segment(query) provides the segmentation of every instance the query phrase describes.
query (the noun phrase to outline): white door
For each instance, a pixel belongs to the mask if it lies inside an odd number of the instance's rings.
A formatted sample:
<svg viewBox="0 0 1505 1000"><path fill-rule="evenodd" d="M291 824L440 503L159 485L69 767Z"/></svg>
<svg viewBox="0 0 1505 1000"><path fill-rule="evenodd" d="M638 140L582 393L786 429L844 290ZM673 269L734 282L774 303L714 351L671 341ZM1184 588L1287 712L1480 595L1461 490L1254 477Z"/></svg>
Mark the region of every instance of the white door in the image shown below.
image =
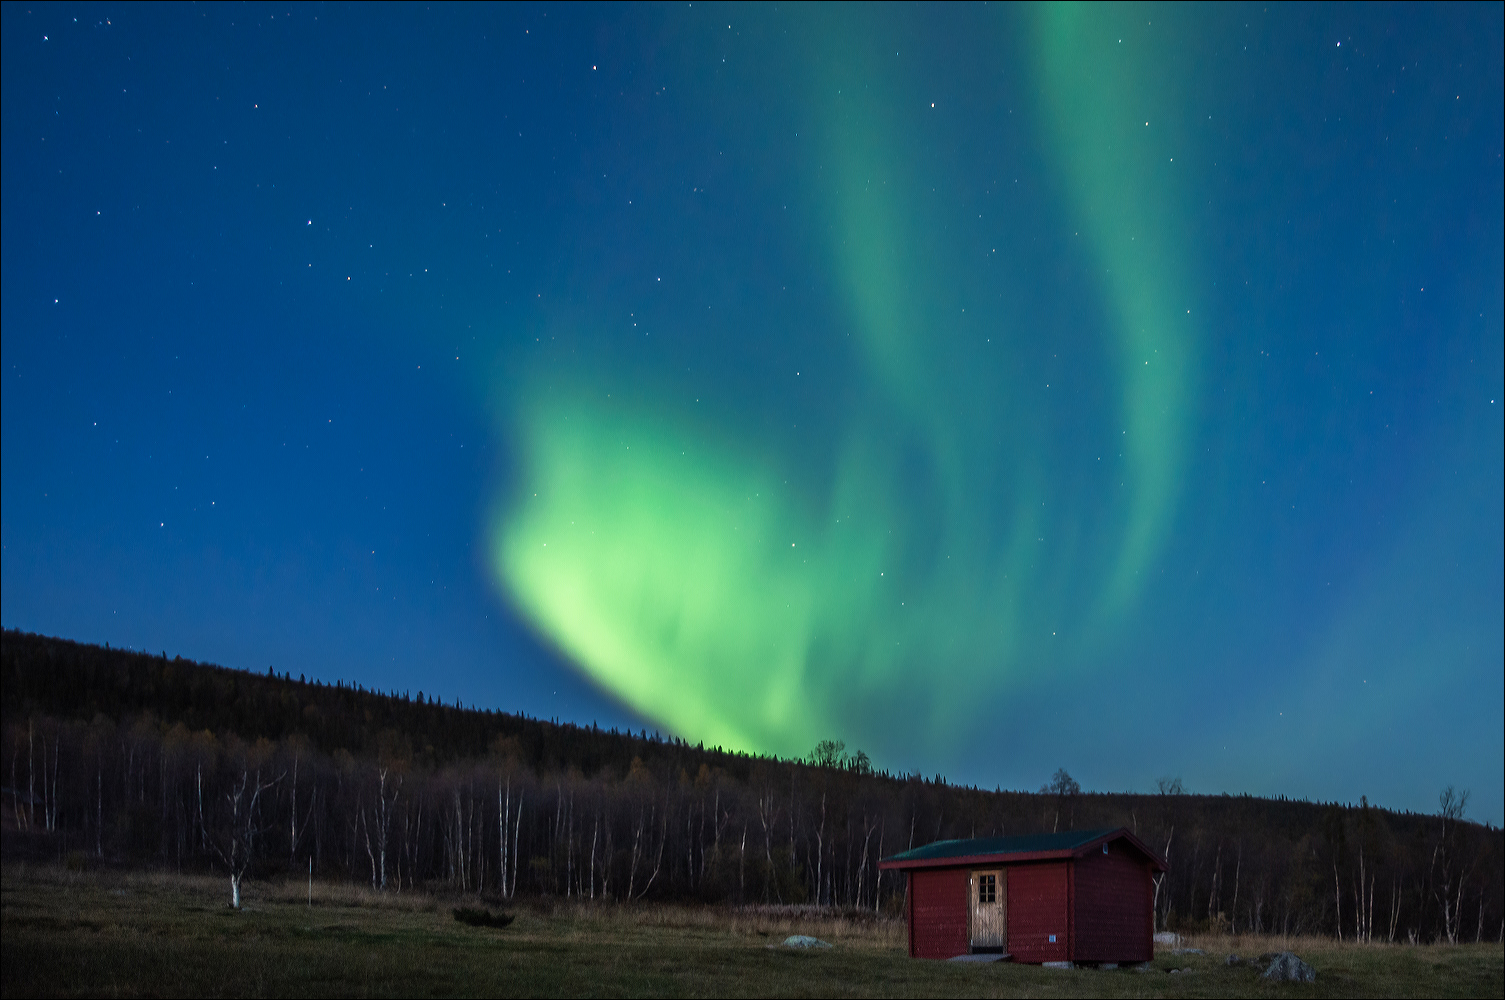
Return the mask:
<svg viewBox="0 0 1505 1000"><path fill-rule="evenodd" d="M1006 870L980 870L971 872L970 883L970 908L971 944L973 950L1006 950Z"/></svg>

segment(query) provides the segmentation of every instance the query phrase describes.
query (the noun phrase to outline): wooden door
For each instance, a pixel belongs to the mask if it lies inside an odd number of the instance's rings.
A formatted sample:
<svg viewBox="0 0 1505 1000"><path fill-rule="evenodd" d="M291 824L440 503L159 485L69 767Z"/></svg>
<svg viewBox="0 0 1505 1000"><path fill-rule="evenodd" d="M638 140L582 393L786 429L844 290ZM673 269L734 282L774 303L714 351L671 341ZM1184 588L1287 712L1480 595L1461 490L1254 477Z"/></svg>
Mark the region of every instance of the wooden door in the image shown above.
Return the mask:
<svg viewBox="0 0 1505 1000"><path fill-rule="evenodd" d="M975 952L1007 951L1006 870L995 869L973 871L969 880L971 949Z"/></svg>

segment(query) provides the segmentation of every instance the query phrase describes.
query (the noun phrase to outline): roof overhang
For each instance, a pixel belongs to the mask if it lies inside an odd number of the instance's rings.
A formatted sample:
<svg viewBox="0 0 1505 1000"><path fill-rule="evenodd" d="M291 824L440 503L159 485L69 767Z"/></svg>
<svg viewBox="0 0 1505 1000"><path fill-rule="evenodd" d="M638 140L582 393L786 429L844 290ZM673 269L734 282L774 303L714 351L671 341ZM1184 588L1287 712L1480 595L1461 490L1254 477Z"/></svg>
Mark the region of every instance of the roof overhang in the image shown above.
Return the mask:
<svg viewBox="0 0 1505 1000"><path fill-rule="evenodd" d="M879 862L879 870L905 870L943 868L999 866L1076 858L1084 856L1115 840L1125 840L1145 858L1156 871L1168 872L1168 866L1164 860L1126 828L1120 828L1069 849L1022 852L985 853L913 860L884 859Z"/></svg>

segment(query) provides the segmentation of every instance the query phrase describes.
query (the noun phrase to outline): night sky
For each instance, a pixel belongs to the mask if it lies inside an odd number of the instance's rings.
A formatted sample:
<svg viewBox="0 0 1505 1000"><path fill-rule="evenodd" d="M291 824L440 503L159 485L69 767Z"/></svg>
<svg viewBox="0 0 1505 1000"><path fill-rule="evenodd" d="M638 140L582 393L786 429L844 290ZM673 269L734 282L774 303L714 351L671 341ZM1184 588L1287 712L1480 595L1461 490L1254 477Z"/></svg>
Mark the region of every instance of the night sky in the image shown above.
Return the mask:
<svg viewBox="0 0 1505 1000"><path fill-rule="evenodd" d="M1165 775L1198 792L1295 796L1433 811L1443 785L1472 789L1471 816L1499 824L1505 797L1505 420L1505 161L1501 7L928 7L33 6L3 5L3 626L329 680L789 756L835 737L892 770L1033 790L1063 766L1089 790L1150 790Z"/></svg>

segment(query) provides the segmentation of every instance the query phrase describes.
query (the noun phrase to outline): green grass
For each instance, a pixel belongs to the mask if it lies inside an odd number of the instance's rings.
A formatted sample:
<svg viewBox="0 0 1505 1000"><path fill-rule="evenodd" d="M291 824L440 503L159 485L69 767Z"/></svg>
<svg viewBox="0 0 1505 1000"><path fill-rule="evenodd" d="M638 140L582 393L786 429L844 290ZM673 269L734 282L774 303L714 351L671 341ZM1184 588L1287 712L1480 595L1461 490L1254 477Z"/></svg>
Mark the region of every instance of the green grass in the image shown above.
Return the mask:
<svg viewBox="0 0 1505 1000"><path fill-rule="evenodd" d="M1501 996L1505 989L1505 954L1499 945L1447 947L1355 946L1318 939L1299 940L1208 938L1186 942L1209 952L1206 956L1157 956L1154 971L1056 971L1007 964L967 965L909 960L905 955L903 922L750 909L535 902L508 909L518 917L506 930L469 926L453 919L452 909L468 900L434 895L380 894L346 886L314 886L314 906L305 905L305 884L247 884L244 910L229 910L227 881L151 873L70 872L57 867L8 865L0 873L0 924L4 945L0 992L5 996L705 996L1353 996ZM1319 970L1316 986L1264 985L1252 971L1222 964L1229 950L1250 957L1288 944ZM837 947L800 953L772 946L794 933L814 934Z"/></svg>

